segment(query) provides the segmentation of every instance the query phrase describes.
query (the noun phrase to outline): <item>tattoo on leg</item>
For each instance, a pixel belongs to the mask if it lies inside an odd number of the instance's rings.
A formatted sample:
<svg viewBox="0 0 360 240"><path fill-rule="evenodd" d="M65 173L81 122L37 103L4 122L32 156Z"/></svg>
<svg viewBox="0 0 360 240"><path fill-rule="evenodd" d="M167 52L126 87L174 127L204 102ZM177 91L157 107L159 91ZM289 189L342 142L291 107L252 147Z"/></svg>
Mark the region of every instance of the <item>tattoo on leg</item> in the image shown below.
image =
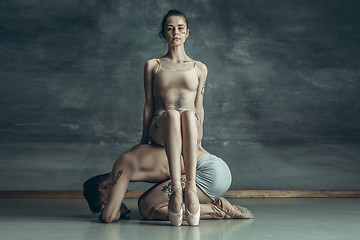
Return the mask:
<svg viewBox="0 0 360 240"><path fill-rule="evenodd" d="M118 180L123 172L123 171L124 170L120 169L117 174L115 179L112 185L113 188L116 184Z"/></svg>
<svg viewBox="0 0 360 240"><path fill-rule="evenodd" d="M171 181L161 189L162 192L168 195L168 198L170 198L171 192Z"/></svg>
<svg viewBox="0 0 360 240"><path fill-rule="evenodd" d="M167 185L163 186L164 187L160 190L164 193L167 194L167 195L170 200L171 192L171 180ZM182 178L181 181L181 186L184 191L186 179L184 178Z"/></svg>

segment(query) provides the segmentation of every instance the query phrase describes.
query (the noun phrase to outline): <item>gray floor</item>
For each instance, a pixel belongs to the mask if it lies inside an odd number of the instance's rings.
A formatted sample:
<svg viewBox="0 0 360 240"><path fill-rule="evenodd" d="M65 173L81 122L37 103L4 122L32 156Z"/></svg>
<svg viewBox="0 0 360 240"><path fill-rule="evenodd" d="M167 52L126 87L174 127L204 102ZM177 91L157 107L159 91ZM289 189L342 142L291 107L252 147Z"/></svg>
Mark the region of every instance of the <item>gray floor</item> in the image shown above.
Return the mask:
<svg viewBox="0 0 360 240"><path fill-rule="evenodd" d="M131 210L130 219L110 224L99 224L95 215L91 215L84 201L80 199L70 200L50 200L0 199L0 233L1 239L49 239L53 240L60 239L140 239L144 240L159 239L200 239L204 240L219 239L274 239L278 240L311 239L359 239L360 231L360 199L339 199L229 199L233 203L245 206L252 210L255 216L255 220L201 220L199 227L171 227L167 221L147 221L142 219L137 210L137 201L132 199L126 199L125 203Z"/></svg>

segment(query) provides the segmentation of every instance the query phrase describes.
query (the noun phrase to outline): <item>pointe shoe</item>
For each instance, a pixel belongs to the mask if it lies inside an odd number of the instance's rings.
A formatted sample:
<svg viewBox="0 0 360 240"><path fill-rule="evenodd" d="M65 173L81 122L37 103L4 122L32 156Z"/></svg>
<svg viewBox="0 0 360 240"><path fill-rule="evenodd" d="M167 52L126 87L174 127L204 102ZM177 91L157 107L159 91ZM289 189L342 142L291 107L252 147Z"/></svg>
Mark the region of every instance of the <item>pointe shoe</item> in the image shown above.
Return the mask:
<svg viewBox="0 0 360 240"><path fill-rule="evenodd" d="M169 210L171 209L168 209L169 218L170 222L173 226L181 226L183 218L183 208L181 207L178 213L174 213Z"/></svg>
<svg viewBox="0 0 360 240"><path fill-rule="evenodd" d="M194 214L190 213L188 209L186 208L188 207L185 207L186 211L185 214L185 218L189 225L191 226L195 226L199 225L200 215L200 205L199 203L199 207L196 213Z"/></svg>

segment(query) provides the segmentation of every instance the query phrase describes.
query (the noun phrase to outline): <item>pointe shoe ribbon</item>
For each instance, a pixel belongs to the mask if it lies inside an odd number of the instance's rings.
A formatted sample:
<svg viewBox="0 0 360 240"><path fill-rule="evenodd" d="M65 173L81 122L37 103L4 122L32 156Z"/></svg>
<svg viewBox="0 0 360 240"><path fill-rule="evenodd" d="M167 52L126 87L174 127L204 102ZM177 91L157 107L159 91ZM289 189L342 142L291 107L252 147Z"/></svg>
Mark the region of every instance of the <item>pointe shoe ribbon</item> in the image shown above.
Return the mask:
<svg viewBox="0 0 360 240"><path fill-rule="evenodd" d="M181 226L183 218L183 211L182 207L181 207L178 213L174 213L169 210L171 209L168 209L169 218L170 222L173 226Z"/></svg>
<svg viewBox="0 0 360 240"><path fill-rule="evenodd" d="M194 214L190 213L188 209L185 206L186 211L185 214L185 218L189 225L191 226L195 226L199 225L200 215L200 205L199 203L199 207L196 213Z"/></svg>

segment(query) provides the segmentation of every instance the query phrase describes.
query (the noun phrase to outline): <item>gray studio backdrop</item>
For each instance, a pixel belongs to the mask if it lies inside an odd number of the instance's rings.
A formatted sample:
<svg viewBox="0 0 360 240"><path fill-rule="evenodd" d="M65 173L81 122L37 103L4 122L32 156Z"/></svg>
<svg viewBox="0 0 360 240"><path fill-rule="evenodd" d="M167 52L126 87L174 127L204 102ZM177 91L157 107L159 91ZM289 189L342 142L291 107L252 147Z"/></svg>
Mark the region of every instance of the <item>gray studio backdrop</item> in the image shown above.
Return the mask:
<svg viewBox="0 0 360 240"><path fill-rule="evenodd" d="M360 189L360 69L360 2L340 0L327 1L243 0L236 1L200 0L187 1L91 0L3 0L0 4L0 190L80 190L83 181L90 176L110 171L115 160L121 153L138 142L141 137L144 96L142 79L144 62L150 58L163 56L167 49L166 44L157 35L162 17L171 7L183 10L190 19L190 36L186 45L188 53L191 57L205 63L209 70L205 99L205 131L203 144L206 149L224 159L230 167L233 175L232 189ZM130 189L146 189L148 184L131 184Z"/></svg>

